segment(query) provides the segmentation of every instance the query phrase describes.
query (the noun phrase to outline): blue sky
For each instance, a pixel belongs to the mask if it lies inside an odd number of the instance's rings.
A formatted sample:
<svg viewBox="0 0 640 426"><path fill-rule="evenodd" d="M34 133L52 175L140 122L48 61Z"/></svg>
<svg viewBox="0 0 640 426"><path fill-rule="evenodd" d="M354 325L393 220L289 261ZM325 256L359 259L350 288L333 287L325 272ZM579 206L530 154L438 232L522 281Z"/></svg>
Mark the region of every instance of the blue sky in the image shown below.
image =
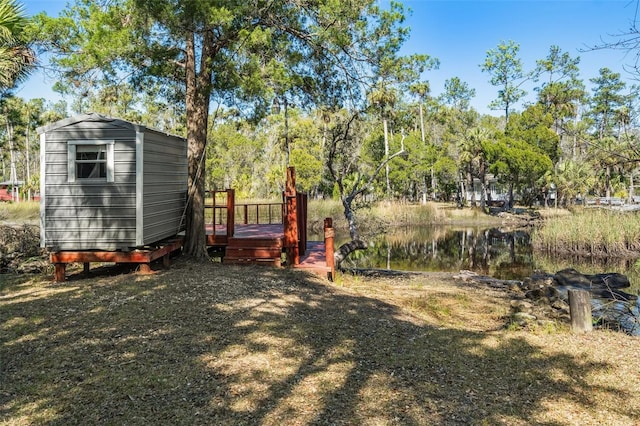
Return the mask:
<svg viewBox="0 0 640 426"><path fill-rule="evenodd" d="M535 61L547 57L551 45L557 45L573 57L580 56L581 75L586 85L590 88L589 78L597 77L599 68L606 67L621 74L628 84L633 83L632 78L623 70L623 64L632 62L633 58L619 51L605 50L579 52L601 42L602 38L612 40L612 35L618 34L628 28L635 13L635 0L405 0L403 4L413 10L406 23L411 29L411 37L403 49L403 54L426 53L441 60L440 69L426 72L423 78L431 82L432 95L436 96L443 91L445 80L458 77L477 92L472 104L479 112L499 115L501 111L489 111L487 105L496 97L497 89L489 84L489 76L481 71L480 64L485 60L487 50L497 47L500 42L512 40L520 45L520 55L526 72L535 66ZM53 83L38 72L16 94L24 98L43 97L54 100L59 98L50 89ZM67 0L23 0L28 16L44 10L55 17L66 4ZM524 87L529 93L526 100L533 101L535 83ZM389 0L380 0L382 5Z"/></svg>
<svg viewBox="0 0 640 426"><path fill-rule="evenodd" d="M497 96L497 88L490 86L488 74L482 72L480 66L484 61L487 50L496 48L500 42L512 40L520 45L520 55L525 71L533 69L537 60L546 58L551 46L556 45L573 57L579 56L581 75L586 85L590 87L589 79L597 76L600 68L606 67L621 74L626 81L630 77L623 69L623 64L631 62L633 58L619 51L608 50L580 51L601 42L601 38L612 40L611 36L627 29L635 13L635 0L478 0L474 1L452 0L407 0L403 3L414 11L406 23L411 27L411 38L402 53L425 53L440 59L440 69L425 73L424 78L431 83L432 94L436 96L444 90L444 81L456 76L476 90L476 97L471 103L479 112L497 114L501 112L488 110L487 105ZM524 88L528 91L527 99L533 102L535 93L532 89L537 85L532 83Z"/></svg>

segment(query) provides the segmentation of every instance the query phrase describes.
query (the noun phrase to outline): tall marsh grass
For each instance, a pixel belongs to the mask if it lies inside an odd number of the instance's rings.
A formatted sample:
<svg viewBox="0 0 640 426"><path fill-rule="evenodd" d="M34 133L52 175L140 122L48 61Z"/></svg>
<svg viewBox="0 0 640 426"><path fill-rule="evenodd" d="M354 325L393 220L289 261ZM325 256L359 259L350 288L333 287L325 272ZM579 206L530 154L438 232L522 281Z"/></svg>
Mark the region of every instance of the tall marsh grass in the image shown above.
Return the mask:
<svg viewBox="0 0 640 426"><path fill-rule="evenodd" d="M412 204L392 202L380 202L372 205L366 208L356 208L356 215L359 226L365 229L370 227L389 226L418 225L422 225L435 223L438 216L438 208L432 203L425 205ZM334 200L309 200L308 209L308 221L310 224L315 223L322 223L325 218L329 217L333 219L334 227L339 228L346 228L347 224L344 214L344 209L340 201Z"/></svg>
<svg viewBox="0 0 640 426"><path fill-rule="evenodd" d="M40 203L36 201L26 201L22 202L9 203L7 202L0 203L0 221L15 222L20 222L18 223L33 221L37 220L39 218L40 210Z"/></svg>
<svg viewBox="0 0 640 426"><path fill-rule="evenodd" d="M595 209L587 209L569 216L548 218L542 227L536 230L532 235L533 244L536 249L551 252L581 255L604 256L630 256L640 254L640 213L625 213Z"/></svg>

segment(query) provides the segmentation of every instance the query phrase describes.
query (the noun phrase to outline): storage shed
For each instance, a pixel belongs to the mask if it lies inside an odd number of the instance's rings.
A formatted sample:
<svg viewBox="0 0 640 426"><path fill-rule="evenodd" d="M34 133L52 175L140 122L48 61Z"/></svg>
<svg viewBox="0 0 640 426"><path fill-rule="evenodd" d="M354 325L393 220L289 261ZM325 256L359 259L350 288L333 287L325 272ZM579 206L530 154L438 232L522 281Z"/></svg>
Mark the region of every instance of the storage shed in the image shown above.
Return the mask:
<svg viewBox="0 0 640 426"><path fill-rule="evenodd" d="M41 206L40 210L41 246L55 251L74 250L128 250L148 246L175 235L184 230L183 219L187 198L188 175L187 144L185 139L129 122L92 113L75 116L39 128L41 157Z"/></svg>

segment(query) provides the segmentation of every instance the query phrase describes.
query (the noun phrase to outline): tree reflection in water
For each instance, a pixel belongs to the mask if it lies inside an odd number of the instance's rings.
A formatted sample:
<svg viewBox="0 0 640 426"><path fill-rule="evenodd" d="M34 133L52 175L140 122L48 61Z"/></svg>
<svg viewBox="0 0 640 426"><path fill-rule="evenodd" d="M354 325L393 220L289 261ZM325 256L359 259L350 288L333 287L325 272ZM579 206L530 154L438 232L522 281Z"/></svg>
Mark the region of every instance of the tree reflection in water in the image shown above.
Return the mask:
<svg viewBox="0 0 640 426"><path fill-rule="evenodd" d="M562 258L556 255L547 255L533 251L530 234L531 229L521 229L436 226L404 227L393 228L384 233L368 239L370 249L352 253L342 266L349 268L375 268L416 271L438 271L457 272L461 270L469 270L500 279L523 279L537 270L552 272L571 267L585 273L619 272L628 276L632 284L632 288L637 294L640 287L640 274L634 267L635 259ZM336 246L343 243L338 235Z"/></svg>

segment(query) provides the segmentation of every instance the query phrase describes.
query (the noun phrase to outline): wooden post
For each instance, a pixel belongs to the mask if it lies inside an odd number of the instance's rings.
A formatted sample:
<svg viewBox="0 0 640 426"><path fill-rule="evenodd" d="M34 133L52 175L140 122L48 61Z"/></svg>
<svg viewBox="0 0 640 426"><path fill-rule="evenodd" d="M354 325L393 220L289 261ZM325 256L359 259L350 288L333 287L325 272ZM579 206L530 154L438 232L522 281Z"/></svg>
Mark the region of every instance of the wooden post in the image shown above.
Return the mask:
<svg viewBox="0 0 640 426"><path fill-rule="evenodd" d="M306 252L307 238L307 199L306 194L297 192L296 195L297 199L296 203L297 207L298 240L299 254L300 256L304 256Z"/></svg>
<svg viewBox="0 0 640 426"><path fill-rule="evenodd" d="M295 168L291 166L292 167L287 167L287 171L286 182L285 191L288 195L292 195L295 194L296 189L295 184Z"/></svg>
<svg viewBox="0 0 640 426"><path fill-rule="evenodd" d="M587 290L570 290L568 291L570 310L571 324L573 332L588 332L592 331L592 318L590 294Z"/></svg>
<svg viewBox="0 0 640 426"><path fill-rule="evenodd" d="M216 214L216 191L212 190L210 193L212 197L212 221L213 235L215 239Z"/></svg>
<svg viewBox="0 0 640 426"><path fill-rule="evenodd" d="M66 277L65 278L66 272L66 263L55 263L55 270L54 277L56 282L64 282Z"/></svg>
<svg viewBox="0 0 640 426"><path fill-rule="evenodd" d="M89 275L90 269L90 262L83 262L83 274L85 275Z"/></svg>
<svg viewBox="0 0 640 426"><path fill-rule="evenodd" d="M143 275L148 275L153 273L150 263L140 263L138 272Z"/></svg>
<svg viewBox="0 0 640 426"><path fill-rule="evenodd" d="M234 189L228 189L227 192L227 238L230 238L234 236L235 228L235 193Z"/></svg>
<svg viewBox="0 0 640 426"><path fill-rule="evenodd" d="M295 185L295 171L294 167L287 167L287 176L285 190L285 203L284 232L285 248L287 259L287 266L291 266L299 264L299 239L297 218L297 199Z"/></svg>
<svg viewBox="0 0 640 426"><path fill-rule="evenodd" d="M324 223L324 237L325 247L326 265L330 268L331 272L329 272L330 276L327 278L333 282L335 275L334 246L334 240L335 234L332 223L332 218L325 218Z"/></svg>
<svg viewBox="0 0 640 426"><path fill-rule="evenodd" d="M298 232L297 227L297 208L296 204L297 198L295 195L291 196L286 196L286 210L284 235L287 260L287 266L291 266L299 264Z"/></svg>

